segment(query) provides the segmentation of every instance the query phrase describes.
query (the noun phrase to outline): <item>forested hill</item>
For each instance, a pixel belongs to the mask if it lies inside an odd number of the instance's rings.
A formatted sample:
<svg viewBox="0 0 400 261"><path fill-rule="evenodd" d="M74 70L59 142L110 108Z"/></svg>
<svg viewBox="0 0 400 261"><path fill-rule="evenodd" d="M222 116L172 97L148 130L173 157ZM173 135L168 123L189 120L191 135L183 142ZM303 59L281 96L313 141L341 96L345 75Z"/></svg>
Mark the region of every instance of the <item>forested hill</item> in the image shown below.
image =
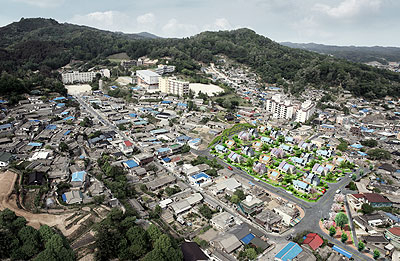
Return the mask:
<svg viewBox="0 0 400 261"><path fill-rule="evenodd" d="M125 52L133 59L145 55L155 58L170 56L178 71L188 74L199 68L198 61L208 63L216 60L216 54L223 54L241 63L248 65L268 83L277 83L282 85L293 93L299 93L305 88L312 87L335 90L339 86L352 92L356 95L371 98L379 98L387 95L400 96L400 74L374 68L365 65L353 63L313 52L285 47L248 29L240 29L231 31L209 32L204 32L192 37L182 39L144 38L137 35L129 35L104 31L86 27L58 23L53 19L24 19L16 23L0 28L0 71L5 71L19 78L26 79L26 73L35 70L39 70L49 76L51 71L65 65L72 59L87 61L92 65L110 63L106 58L110 54ZM32 88L32 80L22 86L25 90ZM2 93L2 82L0 78L0 96Z"/></svg>
<svg viewBox="0 0 400 261"><path fill-rule="evenodd" d="M346 59L355 62L360 62L365 63L375 61L377 61L383 64L387 64L389 62L400 62L400 47L385 47L377 46L369 47L347 46L337 46L327 45L312 43L300 43L282 42L281 44L288 47L295 48L317 52L323 54L327 54L332 55L336 57Z"/></svg>

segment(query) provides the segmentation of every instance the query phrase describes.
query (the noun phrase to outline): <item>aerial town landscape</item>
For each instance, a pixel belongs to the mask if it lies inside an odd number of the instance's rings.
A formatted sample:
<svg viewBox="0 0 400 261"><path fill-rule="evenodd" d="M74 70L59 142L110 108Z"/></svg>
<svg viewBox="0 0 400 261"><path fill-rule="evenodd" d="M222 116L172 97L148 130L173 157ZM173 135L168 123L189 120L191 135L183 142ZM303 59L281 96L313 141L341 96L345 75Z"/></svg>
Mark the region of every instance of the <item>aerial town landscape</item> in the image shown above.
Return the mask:
<svg viewBox="0 0 400 261"><path fill-rule="evenodd" d="M110 32L58 22L52 19L35 18L22 20L0 28L0 140L0 260L7 260L270 260L335 261L400 260L400 87L399 60L374 59L362 62L326 54L330 48L284 43L285 47L247 29L203 33L187 39L171 39ZM241 46L251 41L248 52ZM263 55L269 59L264 67Z"/></svg>

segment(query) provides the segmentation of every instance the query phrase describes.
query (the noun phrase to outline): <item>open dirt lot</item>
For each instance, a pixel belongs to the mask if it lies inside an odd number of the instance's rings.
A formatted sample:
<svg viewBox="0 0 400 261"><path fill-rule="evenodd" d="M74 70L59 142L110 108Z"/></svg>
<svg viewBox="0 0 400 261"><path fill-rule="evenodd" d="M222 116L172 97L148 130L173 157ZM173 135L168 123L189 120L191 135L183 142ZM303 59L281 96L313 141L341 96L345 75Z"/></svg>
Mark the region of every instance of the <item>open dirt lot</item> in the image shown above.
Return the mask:
<svg viewBox="0 0 400 261"><path fill-rule="evenodd" d="M10 171L0 172L0 210L7 208L15 212L17 216L22 216L28 221L28 225L38 229L42 225L55 226L61 230L63 234L67 236L70 231L65 230L65 220L70 214L57 215L43 214L34 214L24 210L17 207L16 202L16 196L11 194L13 190L15 181L17 180L17 174Z"/></svg>

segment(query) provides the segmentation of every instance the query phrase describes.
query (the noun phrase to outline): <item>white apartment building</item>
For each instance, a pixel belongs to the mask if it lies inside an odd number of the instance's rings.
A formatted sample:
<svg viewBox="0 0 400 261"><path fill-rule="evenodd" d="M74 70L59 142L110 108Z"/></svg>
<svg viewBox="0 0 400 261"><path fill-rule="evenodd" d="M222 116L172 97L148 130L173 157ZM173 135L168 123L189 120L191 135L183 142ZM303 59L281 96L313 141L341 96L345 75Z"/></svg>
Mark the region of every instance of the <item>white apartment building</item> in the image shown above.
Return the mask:
<svg viewBox="0 0 400 261"><path fill-rule="evenodd" d="M159 79L161 76L155 72L148 70L140 70L136 71L137 80L137 84L143 87L147 88L148 91L159 91Z"/></svg>
<svg viewBox="0 0 400 261"><path fill-rule="evenodd" d="M303 102L296 114L296 122L300 122L303 123L310 119L313 114L314 114L315 110L315 105L312 101L308 100L304 102Z"/></svg>
<svg viewBox="0 0 400 261"><path fill-rule="evenodd" d="M167 65L158 65L158 66L155 70L156 73L160 75L162 75L166 73L171 73L175 71L175 66Z"/></svg>
<svg viewBox="0 0 400 261"><path fill-rule="evenodd" d="M74 72L70 72L62 73L62 82L65 84L81 83L90 82L97 76L95 75L99 72L86 72L72 71Z"/></svg>
<svg viewBox="0 0 400 261"><path fill-rule="evenodd" d="M166 78L159 78L159 88L162 93L172 94L174 95L183 96L189 94L189 82L178 80L174 77L168 77Z"/></svg>
<svg viewBox="0 0 400 261"><path fill-rule="evenodd" d="M291 103L291 101L286 99L285 101L282 96L283 95L277 94L272 96L272 98L267 100L266 105L266 110L271 113L273 114L273 118L282 119L292 119L294 115L294 107Z"/></svg>
<svg viewBox="0 0 400 261"><path fill-rule="evenodd" d="M95 78L98 73L102 76L109 78L110 78L111 74L109 69L103 69L99 71L81 72L77 71L67 72L62 73L62 81L64 84L83 83L90 82Z"/></svg>

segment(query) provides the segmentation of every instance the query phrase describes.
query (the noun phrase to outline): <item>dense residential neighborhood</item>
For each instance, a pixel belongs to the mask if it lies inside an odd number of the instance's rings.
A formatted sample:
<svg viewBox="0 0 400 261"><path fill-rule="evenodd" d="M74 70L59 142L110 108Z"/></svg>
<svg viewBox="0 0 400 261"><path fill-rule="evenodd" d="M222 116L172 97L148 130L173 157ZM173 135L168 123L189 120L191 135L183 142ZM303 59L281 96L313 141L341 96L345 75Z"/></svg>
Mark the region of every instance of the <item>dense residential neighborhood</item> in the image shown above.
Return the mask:
<svg viewBox="0 0 400 261"><path fill-rule="evenodd" d="M139 260L144 261L389 261L400 261L400 48L371 45L396 45L399 2L378 0L298 1L154 1L82 2L78 5L62 0L12 0L3 5L0 29L0 260L75 261ZM310 43L304 45L301 41L343 44L339 46ZM52 18L25 18L39 15Z"/></svg>
<svg viewBox="0 0 400 261"><path fill-rule="evenodd" d="M332 260L347 258L366 260L379 251L380 255L389 257L399 248L399 178L400 173L398 149L400 142L398 118L399 101L391 99L376 103L353 97L341 97L345 102L339 110L319 92L311 91L300 97L287 97L282 89L274 86L260 88L255 75L247 69L232 69L228 63L223 62L204 69L217 85L204 85L199 93L189 82L177 80L172 67L158 65L154 71L152 63L128 76L110 79L100 75L98 89L86 88L84 83L96 81L96 74L87 77L76 72L72 75L62 73L68 90L67 96L42 96L28 95L16 105L9 105L7 101L2 101L1 150L0 161L1 167L10 170L3 175L19 175L18 201L26 211L67 215L58 228L72 236L73 248L80 255L88 254L85 247L94 242L92 223L100 221L113 208L133 211L144 228L148 227L152 220L173 235L197 243L181 245L185 258L193 251L206 259L229 260L254 255L260 260L316 260L320 257ZM239 102L227 104L219 99L225 95L227 89L233 89L239 96ZM150 62L144 57L134 63L126 61L122 64L128 68L132 64Z"/></svg>

